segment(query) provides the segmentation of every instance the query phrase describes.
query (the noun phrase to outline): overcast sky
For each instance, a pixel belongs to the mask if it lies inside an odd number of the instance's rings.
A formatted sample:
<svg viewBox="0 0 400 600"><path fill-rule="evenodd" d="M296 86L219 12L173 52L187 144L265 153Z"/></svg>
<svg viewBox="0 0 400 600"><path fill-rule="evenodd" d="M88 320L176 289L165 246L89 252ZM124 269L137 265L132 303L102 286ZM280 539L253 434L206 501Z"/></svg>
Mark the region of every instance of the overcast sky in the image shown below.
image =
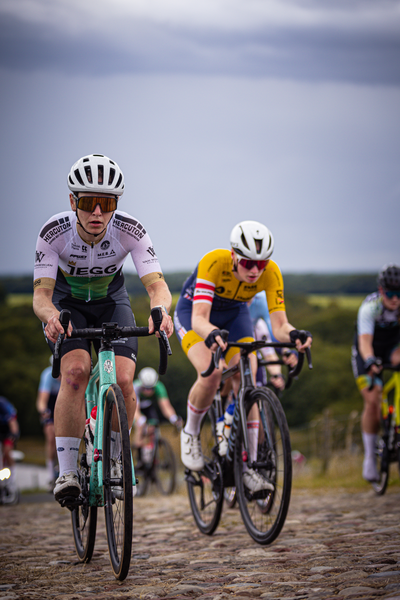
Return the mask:
<svg viewBox="0 0 400 600"><path fill-rule="evenodd" d="M125 175L126 190L119 207L140 219L150 234L164 271L191 270L207 250L229 246L229 233L236 223L245 219L261 220L275 234L275 258L283 272L322 272L377 271L385 262L400 262L399 224L400 202L400 0L83 0L0 0L0 114L1 148L0 173L2 201L0 274L31 274L38 230L51 215L69 208L67 175L72 164L87 153L103 153L117 161ZM134 270L130 258L126 270Z"/></svg>

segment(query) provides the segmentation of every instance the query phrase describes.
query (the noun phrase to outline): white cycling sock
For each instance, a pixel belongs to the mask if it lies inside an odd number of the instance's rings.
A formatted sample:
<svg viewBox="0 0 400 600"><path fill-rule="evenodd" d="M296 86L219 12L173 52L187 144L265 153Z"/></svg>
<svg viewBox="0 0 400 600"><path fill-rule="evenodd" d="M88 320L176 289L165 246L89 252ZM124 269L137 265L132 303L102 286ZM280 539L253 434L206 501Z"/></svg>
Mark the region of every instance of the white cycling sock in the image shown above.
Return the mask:
<svg viewBox="0 0 400 600"><path fill-rule="evenodd" d="M375 457L375 453L376 443L377 434L371 433L367 433L363 431L362 434L363 443L364 447L365 458L371 458Z"/></svg>
<svg viewBox="0 0 400 600"><path fill-rule="evenodd" d="M196 436L198 436L200 432L201 423L204 416L208 411L208 408L203 409L199 409L195 407L188 401L187 406L187 420L184 429L185 433Z"/></svg>
<svg viewBox="0 0 400 600"><path fill-rule="evenodd" d="M56 443L59 468L59 477L69 472L73 472L77 474L77 465L79 449L81 438L69 437L56 437Z"/></svg>

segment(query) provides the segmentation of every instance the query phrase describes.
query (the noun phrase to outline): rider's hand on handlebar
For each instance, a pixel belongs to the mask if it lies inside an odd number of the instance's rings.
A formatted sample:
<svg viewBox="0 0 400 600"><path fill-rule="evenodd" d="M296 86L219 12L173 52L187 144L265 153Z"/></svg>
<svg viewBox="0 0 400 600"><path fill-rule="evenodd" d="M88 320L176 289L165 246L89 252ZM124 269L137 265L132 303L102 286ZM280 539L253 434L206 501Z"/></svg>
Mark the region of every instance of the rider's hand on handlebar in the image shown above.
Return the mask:
<svg viewBox="0 0 400 600"><path fill-rule="evenodd" d="M49 318L45 328L45 333L47 338L54 343L57 341L59 334L63 334L64 332L63 326L61 324L59 319L60 313L56 312ZM69 323L67 332L67 336L70 336L72 331L72 327L71 323Z"/></svg>
<svg viewBox="0 0 400 600"><path fill-rule="evenodd" d="M306 348L310 348L312 343L312 335L309 331L293 329L289 332L290 340L291 342L296 344L296 350L300 352L305 352Z"/></svg>
<svg viewBox="0 0 400 600"><path fill-rule="evenodd" d="M170 338L174 330L173 322L171 316L167 314L163 309L162 311L162 321L160 326L160 330L165 332L168 338ZM148 320L149 328L149 332L150 334L154 332L154 325L151 315ZM160 337L159 333L156 331L156 337Z"/></svg>
<svg viewBox="0 0 400 600"><path fill-rule="evenodd" d="M204 341L205 345L213 352L217 351L218 345L223 351L227 348L227 344L221 336L221 331L218 329L213 329L207 336Z"/></svg>

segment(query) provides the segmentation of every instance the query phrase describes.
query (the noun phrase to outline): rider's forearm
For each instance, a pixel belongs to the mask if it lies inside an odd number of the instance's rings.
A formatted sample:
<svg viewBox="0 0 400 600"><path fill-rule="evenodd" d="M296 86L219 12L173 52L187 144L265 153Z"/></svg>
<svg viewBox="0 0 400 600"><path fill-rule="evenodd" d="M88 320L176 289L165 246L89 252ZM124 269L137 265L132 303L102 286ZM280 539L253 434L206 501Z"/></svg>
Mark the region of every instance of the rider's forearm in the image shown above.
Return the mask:
<svg viewBox="0 0 400 600"><path fill-rule="evenodd" d="M375 354L372 343L374 337L369 334L363 334L358 337L358 345L360 354L364 361Z"/></svg>
<svg viewBox="0 0 400 600"><path fill-rule="evenodd" d="M146 288L150 299L150 304L151 308L158 306L165 306L169 314L171 308L172 302L172 297L168 287L165 281L159 281L153 284L152 284Z"/></svg>
<svg viewBox="0 0 400 600"><path fill-rule="evenodd" d="M43 323L47 323L50 317L55 314L59 316L59 312L52 302L52 297L53 293L52 290L43 289L35 290L33 297L33 310L36 315Z"/></svg>

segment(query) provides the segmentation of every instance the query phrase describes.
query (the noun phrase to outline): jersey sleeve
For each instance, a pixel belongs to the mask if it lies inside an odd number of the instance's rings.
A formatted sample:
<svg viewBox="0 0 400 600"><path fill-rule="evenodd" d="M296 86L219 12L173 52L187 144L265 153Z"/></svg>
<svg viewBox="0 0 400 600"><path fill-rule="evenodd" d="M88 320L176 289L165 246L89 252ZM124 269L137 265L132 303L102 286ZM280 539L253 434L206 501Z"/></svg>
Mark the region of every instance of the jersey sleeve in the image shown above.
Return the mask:
<svg viewBox="0 0 400 600"><path fill-rule="evenodd" d="M206 254L200 261L197 268L197 276L193 298L193 304L201 303L205 303L212 306L216 287L218 282L218 278L221 268L221 262L223 259L223 253L227 251L230 257L229 251L219 250L215 250Z"/></svg>
<svg viewBox="0 0 400 600"><path fill-rule="evenodd" d="M284 292L284 286L281 272L278 266L274 261L270 260L264 273L266 284L265 289L269 313L277 311L285 311Z"/></svg>
<svg viewBox="0 0 400 600"><path fill-rule="evenodd" d="M160 381L158 381L155 387L155 391L156 395L158 401L159 400L163 398L168 398L168 394L165 385Z"/></svg>
<svg viewBox="0 0 400 600"><path fill-rule="evenodd" d="M113 227L120 231L120 242L128 253L130 253L139 277L145 287L164 279L160 264L152 243L150 236L142 224L136 219L127 214L119 212L115 214Z"/></svg>
<svg viewBox="0 0 400 600"><path fill-rule="evenodd" d="M374 335L375 323L375 314L376 304L368 301L364 301L359 309L357 317L357 331L358 335L363 335L365 334Z"/></svg>
<svg viewBox="0 0 400 600"><path fill-rule="evenodd" d="M59 261L59 256L65 244L63 234L69 232L72 226L69 213L66 212L57 214L49 219L42 228L37 239L34 270L34 289L43 288L53 290L55 286Z"/></svg>

